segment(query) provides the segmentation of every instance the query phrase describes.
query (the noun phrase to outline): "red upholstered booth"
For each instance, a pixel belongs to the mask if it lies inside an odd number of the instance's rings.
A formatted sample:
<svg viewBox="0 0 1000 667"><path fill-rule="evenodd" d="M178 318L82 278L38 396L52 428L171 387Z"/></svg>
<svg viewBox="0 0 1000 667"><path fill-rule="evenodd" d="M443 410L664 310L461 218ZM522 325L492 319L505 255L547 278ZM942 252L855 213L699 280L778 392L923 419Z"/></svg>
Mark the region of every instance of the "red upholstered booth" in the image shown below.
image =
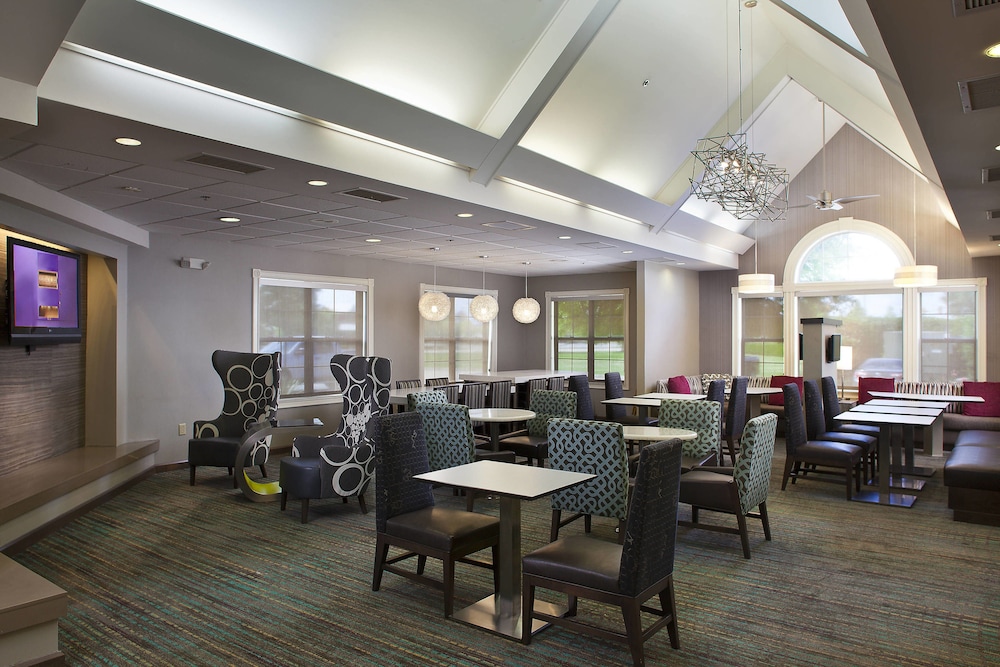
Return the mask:
<svg viewBox="0 0 1000 667"><path fill-rule="evenodd" d="M895 380L892 378L881 378L859 377L858 396L858 403L862 404L867 402L873 398L870 393L872 391L878 391L891 392L895 390Z"/></svg>
<svg viewBox="0 0 1000 667"><path fill-rule="evenodd" d="M795 376L773 375L770 380L770 387L777 388L783 388L786 384L793 383L797 385L799 392L801 398L804 394L804 389L803 378ZM783 394L779 393L766 396L769 405L784 405L784 398Z"/></svg>

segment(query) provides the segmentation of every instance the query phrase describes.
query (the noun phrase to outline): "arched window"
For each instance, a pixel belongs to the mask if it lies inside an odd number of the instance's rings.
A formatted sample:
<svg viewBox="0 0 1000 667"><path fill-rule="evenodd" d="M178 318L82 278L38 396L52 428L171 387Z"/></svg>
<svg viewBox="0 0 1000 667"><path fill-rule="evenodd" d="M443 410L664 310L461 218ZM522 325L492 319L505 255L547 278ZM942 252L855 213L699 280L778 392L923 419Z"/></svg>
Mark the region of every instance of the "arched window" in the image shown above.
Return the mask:
<svg viewBox="0 0 1000 667"><path fill-rule="evenodd" d="M796 272L795 283L875 281L889 280L893 277L895 269L901 265L893 250L881 240L866 233L851 231L833 233L825 238L808 250L799 263Z"/></svg>

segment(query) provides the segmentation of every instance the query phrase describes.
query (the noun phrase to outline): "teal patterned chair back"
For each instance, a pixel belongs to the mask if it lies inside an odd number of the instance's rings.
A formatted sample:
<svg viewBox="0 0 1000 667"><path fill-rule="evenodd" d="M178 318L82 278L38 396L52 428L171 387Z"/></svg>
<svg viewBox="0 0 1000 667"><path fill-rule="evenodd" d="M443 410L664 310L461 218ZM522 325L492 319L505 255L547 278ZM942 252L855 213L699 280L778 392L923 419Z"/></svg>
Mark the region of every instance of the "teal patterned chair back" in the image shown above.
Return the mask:
<svg viewBox="0 0 1000 667"><path fill-rule="evenodd" d="M577 397L574 392L539 389L531 392L529 409L536 413L535 417L527 421L527 430L530 435L545 437L547 435L548 421L553 418L562 418L573 419L576 415L576 403Z"/></svg>
<svg viewBox="0 0 1000 667"><path fill-rule="evenodd" d="M776 436L777 416L771 412L754 418L747 422L740 443L740 450L733 472L743 513L747 514L767 499L770 482L771 468Z"/></svg>
<svg viewBox="0 0 1000 667"><path fill-rule="evenodd" d="M407 394L407 411L413 411L419 406L426 403L441 404L448 404L448 399L447 394L443 391L437 389L429 391L423 391Z"/></svg>
<svg viewBox="0 0 1000 667"><path fill-rule="evenodd" d="M683 442L683 453L687 456L700 458L713 453L717 461L721 461L721 405L714 401L702 400L662 399L659 411L659 426L664 427L684 428L698 432L698 438Z"/></svg>
<svg viewBox="0 0 1000 667"><path fill-rule="evenodd" d="M620 423L556 418L548 422L548 442L550 468L598 475L594 479L551 495L552 509L615 518L623 522L627 516L628 478L628 457L623 435L623 428Z"/></svg>
<svg viewBox="0 0 1000 667"><path fill-rule="evenodd" d="M427 449L429 470L439 470L473 462L475 441L468 406L449 403L424 403L416 406L416 411L422 418Z"/></svg>

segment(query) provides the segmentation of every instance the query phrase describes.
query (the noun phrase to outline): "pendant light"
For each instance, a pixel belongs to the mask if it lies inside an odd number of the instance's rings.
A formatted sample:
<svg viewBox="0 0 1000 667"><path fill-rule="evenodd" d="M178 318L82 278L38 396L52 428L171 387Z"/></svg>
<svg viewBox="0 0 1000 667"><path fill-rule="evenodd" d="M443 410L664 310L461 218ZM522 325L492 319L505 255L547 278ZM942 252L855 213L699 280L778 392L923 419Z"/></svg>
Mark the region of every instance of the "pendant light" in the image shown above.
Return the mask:
<svg viewBox="0 0 1000 667"><path fill-rule="evenodd" d="M527 296L527 269L525 269L525 298L520 298L513 304L512 313L515 320L521 323L527 324L536 321L540 313L540 306L536 299ZM530 262L522 262L523 265L528 266Z"/></svg>
<svg viewBox="0 0 1000 667"><path fill-rule="evenodd" d="M499 311L498 303L492 295L486 294L480 294L471 301L470 310L473 317L477 320L483 323L488 323L495 319ZM483 290L485 293L485 260L489 255L480 255L484 261L483 276Z"/></svg>
<svg viewBox="0 0 1000 667"><path fill-rule="evenodd" d="M418 302L418 310L422 318L431 321L440 321L444 319L449 315L451 306L450 299L447 295L437 290L436 271L436 261L434 267L434 289L423 293ZM439 248L431 248L435 251Z"/></svg>
<svg viewBox="0 0 1000 667"><path fill-rule="evenodd" d="M770 293L774 291L775 281L774 274L762 274L757 272L758 268L758 262L757 251L758 243L757 228L758 220L754 220L754 266L755 272L751 274L738 275L738 292L743 294L764 293Z"/></svg>
<svg viewBox="0 0 1000 667"><path fill-rule="evenodd" d="M895 272L892 285L899 287L922 287L935 286L937 282L938 267L934 265L923 265L916 264L898 267ZM916 175L914 171L913 176L912 209L913 237L913 250L914 260L916 260L917 254L916 207Z"/></svg>

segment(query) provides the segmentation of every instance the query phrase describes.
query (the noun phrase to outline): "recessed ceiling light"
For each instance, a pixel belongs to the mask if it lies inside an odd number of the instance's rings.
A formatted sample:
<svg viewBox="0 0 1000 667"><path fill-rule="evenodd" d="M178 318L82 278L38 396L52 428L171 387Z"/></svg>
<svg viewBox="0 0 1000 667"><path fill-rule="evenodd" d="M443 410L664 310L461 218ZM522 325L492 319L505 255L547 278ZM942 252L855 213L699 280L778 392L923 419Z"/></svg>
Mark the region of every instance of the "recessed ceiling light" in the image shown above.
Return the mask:
<svg viewBox="0 0 1000 667"><path fill-rule="evenodd" d="M324 180L311 180L306 183L311 186L320 187L328 185L328 182Z"/></svg>
<svg viewBox="0 0 1000 667"><path fill-rule="evenodd" d="M240 222L241 219L239 217L229 216L225 216L217 218L222 222L231 223L235 223Z"/></svg>
<svg viewBox="0 0 1000 667"><path fill-rule="evenodd" d="M631 254L634 252L631 250L624 250L623 249L622 254Z"/></svg>
<svg viewBox="0 0 1000 667"><path fill-rule="evenodd" d="M568 240L572 238L571 236L567 235L562 235L564 236L559 236L558 239L563 240Z"/></svg>
<svg viewBox="0 0 1000 667"><path fill-rule="evenodd" d="M141 145L141 141L133 138L124 137L120 137L115 139L116 143L125 146L133 147Z"/></svg>
<svg viewBox="0 0 1000 667"><path fill-rule="evenodd" d="M1000 41L988 47L985 51L985 55L992 58L1000 58Z"/></svg>
<svg viewBox="0 0 1000 667"><path fill-rule="evenodd" d="M1000 151L1000 145L999 143L996 147L995 145L995 150Z"/></svg>
<svg viewBox="0 0 1000 667"><path fill-rule="evenodd" d="M134 186L122 186L122 190L129 192L141 192L141 188Z"/></svg>
<svg viewBox="0 0 1000 667"><path fill-rule="evenodd" d="M364 240L368 243L380 243L382 239L378 238L368 238Z"/></svg>
<svg viewBox="0 0 1000 667"><path fill-rule="evenodd" d="M677 267L678 266L682 266L685 265L685 262L679 262L680 261L676 262Z"/></svg>
<svg viewBox="0 0 1000 667"><path fill-rule="evenodd" d="M470 218L474 216L474 214L470 213L460 213L456 215L456 217L463 218Z"/></svg>

